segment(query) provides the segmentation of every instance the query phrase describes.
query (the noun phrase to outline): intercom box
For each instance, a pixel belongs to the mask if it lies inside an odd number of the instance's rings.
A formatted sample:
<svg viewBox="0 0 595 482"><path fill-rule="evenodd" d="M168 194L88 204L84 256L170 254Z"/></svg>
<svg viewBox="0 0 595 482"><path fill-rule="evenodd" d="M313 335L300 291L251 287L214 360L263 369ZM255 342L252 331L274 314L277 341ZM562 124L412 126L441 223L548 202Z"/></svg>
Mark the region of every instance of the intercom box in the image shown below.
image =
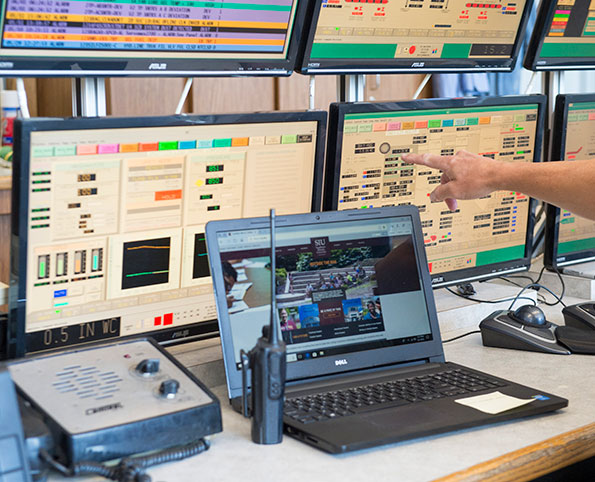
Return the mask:
<svg viewBox="0 0 595 482"><path fill-rule="evenodd" d="M82 461L104 461L144 452L186 444L222 430L219 400L198 380L161 347L149 338L139 338L117 342L102 343L82 348L15 361L8 367L21 395L40 412L53 435L59 458L68 465Z"/></svg>

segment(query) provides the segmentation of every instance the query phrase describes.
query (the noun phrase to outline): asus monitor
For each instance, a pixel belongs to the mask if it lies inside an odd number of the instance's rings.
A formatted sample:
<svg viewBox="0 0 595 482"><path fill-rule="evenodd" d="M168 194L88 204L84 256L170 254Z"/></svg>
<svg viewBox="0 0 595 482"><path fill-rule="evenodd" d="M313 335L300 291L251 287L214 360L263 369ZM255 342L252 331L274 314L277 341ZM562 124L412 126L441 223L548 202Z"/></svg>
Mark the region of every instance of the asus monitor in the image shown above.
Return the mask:
<svg viewBox="0 0 595 482"><path fill-rule="evenodd" d="M530 265L534 212L534 203L529 197L519 192L499 191L478 200L459 201L459 208L452 213L443 202L430 202L430 193L440 182L441 174L438 170L404 163L400 157L406 153L432 153L450 156L463 149L496 159L511 162L532 162L540 160L543 129L544 95L487 98L437 99L392 103L337 103L331 105L325 177L325 210L361 209L384 206L413 204L419 208L432 283L436 287L469 282L526 270Z"/></svg>
<svg viewBox="0 0 595 482"><path fill-rule="evenodd" d="M307 2L303 0L212 2L161 0L133 0L90 2L82 0L63 2L40 2L24 0L7 0L2 2L0 22L0 76L73 76L170 76L289 75L294 68Z"/></svg>
<svg viewBox="0 0 595 482"><path fill-rule="evenodd" d="M15 161L13 181L11 290L8 347L11 356L129 335L148 334L164 344L217 334L216 311L203 227L210 220L266 215L272 207L280 213L302 213L320 210L326 112L279 112L235 115L20 120L15 123ZM235 272L236 281L241 281L242 272Z"/></svg>
<svg viewBox="0 0 595 482"><path fill-rule="evenodd" d="M296 68L303 74L362 74L382 73L511 71L514 67L533 0L478 3L460 0L314 0L307 23L311 27L303 39L302 55Z"/></svg>

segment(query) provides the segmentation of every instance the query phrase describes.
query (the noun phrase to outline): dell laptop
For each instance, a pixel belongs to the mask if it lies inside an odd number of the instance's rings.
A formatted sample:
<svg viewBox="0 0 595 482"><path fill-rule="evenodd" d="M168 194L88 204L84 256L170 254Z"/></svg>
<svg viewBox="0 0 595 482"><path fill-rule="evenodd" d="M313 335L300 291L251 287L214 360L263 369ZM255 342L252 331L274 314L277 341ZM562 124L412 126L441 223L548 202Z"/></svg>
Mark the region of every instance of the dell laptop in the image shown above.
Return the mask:
<svg viewBox="0 0 595 482"><path fill-rule="evenodd" d="M287 381L285 393L284 426L289 435L328 452L338 453L556 410L568 405L565 399L445 361L424 247L421 225L417 207L404 206L386 208L280 216L276 217L276 275L275 292L279 326L287 348ZM269 218L253 218L210 222L206 228L208 250L215 290L229 397L234 408L240 412L242 388L240 350L250 350L269 321L271 293Z"/></svg>

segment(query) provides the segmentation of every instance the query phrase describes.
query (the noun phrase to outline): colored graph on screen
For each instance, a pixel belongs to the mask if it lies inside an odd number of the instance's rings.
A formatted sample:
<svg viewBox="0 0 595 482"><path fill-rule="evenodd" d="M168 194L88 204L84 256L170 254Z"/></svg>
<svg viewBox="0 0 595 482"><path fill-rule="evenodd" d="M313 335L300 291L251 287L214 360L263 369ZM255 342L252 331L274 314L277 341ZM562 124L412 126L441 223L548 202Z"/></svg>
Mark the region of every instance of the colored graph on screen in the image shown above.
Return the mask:
<svg viewBox="0 0 595 482"><path fill-rule="evenodd" d="M122 289L126 289L168 283L169 277L170 237L154 239L125 243L123 250Z"/></svg>

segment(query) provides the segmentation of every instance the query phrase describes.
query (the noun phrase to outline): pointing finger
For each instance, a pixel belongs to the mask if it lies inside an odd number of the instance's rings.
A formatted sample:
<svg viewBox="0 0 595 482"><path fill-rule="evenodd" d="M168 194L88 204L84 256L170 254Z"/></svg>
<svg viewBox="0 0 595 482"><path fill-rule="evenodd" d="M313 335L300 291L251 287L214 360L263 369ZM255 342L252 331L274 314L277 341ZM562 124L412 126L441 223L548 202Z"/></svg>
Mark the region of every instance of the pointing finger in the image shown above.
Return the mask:
<svg viewBox="0 0 595 482"><path fill-rule="evenodd" d="M410 163L424 165L428 167L443 170L443 171L447 169L450 161L454 156L442 156L435 154L426 153L424 154L404 154L402 157L403 161Z"/></svg>

